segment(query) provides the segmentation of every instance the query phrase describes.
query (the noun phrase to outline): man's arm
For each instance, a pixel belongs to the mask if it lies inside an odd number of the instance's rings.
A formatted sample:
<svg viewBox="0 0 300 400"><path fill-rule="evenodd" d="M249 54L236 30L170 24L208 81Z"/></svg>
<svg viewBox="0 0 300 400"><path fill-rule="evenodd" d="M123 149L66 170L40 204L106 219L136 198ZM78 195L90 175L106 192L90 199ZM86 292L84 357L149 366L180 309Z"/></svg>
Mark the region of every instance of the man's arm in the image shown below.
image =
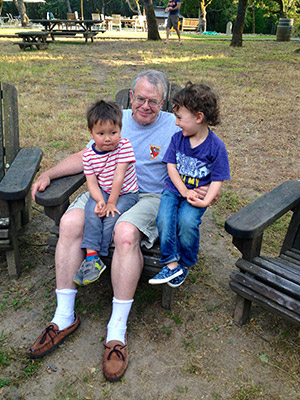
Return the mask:
<svg viewBox="0 0 300 400"><path fill-rule="evenodd" d="M179 9L181 5L181 2L177 2L177 4L175 7L171 7L170 6L169 11L175 11Z"/></svg>
<svg viewBox="0 0 300 400"><path fill-rule="evenodd" d="M195 197L196 195L196 193L192 190L188 189L184 183L183 182L178 172L176 164L174 164L168 163L167 166L169 176L172 182L177 189L181 195L183 197L187 198L188 195L194 194Z"/></svg>
<svg viewBox="0 0 300 400"><path fill-rule="evenodd" d="M189 195L188 195L187 199L190 204L196 207L203 208L212 205L216 198L219 198L219 193L221 192L221 188L223 183L223 181L214 181L210 183L208 190L203 200L200 200L198 196L194 196L193 194Z"/></svg>
<svg viewBox="0 0 300 400"><path fill-rule="evenodd" d="M62 177L70 175L74 175L83 171L82 156L85 150L85 147L83 150L77 153L71 155L66 158L55 166L46 171L41 174L32 186L32 190L31 192L32 198L35 202L35 195L37 191L43 192L50 184L51 180Z"/></svg>

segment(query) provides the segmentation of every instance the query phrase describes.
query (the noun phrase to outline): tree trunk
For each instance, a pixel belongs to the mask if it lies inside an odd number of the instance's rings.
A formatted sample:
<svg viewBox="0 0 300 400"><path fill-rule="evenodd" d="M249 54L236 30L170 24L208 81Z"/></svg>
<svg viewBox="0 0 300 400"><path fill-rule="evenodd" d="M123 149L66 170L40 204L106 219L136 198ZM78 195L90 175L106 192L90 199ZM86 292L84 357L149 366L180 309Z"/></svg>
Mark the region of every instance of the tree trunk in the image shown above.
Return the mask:
<svg viewBox="0 0 300 400"><path fill-rule="evenodd" d="M241 47L242 45L242 36L244 28L245 17L247 6L247 4L248 0L239 0L236 21L234 25L232 38L231 43L230 45L234 47Z"/></svg>
<svg viewBox="0 0 300 400"><path fill-rule="evenodd" d="M16 6L18 10L20 18L21 18L21 23L24 28L28 23L29 21L29 19L26 13L26 8L23 0L15 0L14 3Z"/></svg>
<svg viewBox="0 0 300 400"><path fill-rule="evenodd" d="M201 32L206 32L206 8L204 4L204 0L200 0L199 3L199 24L197 30L197 32L203 33Z"/></svg>
<svg viewBox="0 0 300 400"><path fill-rule="evenodd" d="M73 12L70 4L70 0L65 0L66 2L67 7L68 11L68 13L72 13Z"/></svg>
<svg viewBox="0 0 300 400"><path fill-rule="evenodd" d="M148 40L157 40L155 41L161 40L158 29L157 21L155 15L152 0L143 0L146 13L147 24L148 28Z"/></svg>
<svg viewBox="0 0 300 400"><path fill-rule="evenodd" d="M4 0L0 0L0 17L2 13L3 1Z"/></svg>
<svg viewBox="0 0 300 400"><path fill-rule="evenodd" d="M287 14L285 5L283 0L275 0L279 6L280 7L280 11L279 14L280 18L285 18L287 17L286 13Z"/></svg>

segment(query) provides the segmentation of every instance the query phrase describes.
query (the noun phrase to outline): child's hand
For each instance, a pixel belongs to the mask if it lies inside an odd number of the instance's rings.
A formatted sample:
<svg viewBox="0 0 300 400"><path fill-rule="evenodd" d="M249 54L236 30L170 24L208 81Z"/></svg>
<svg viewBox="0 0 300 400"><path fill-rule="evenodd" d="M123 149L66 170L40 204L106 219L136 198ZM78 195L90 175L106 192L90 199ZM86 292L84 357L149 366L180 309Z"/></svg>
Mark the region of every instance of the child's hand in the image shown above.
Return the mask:
<svg viewBox="0 0 300 400"><path fill-rule="evenodd" d="M184 192L183 197L186 197L187 199L192 198L199 198L199 197L196 191L190 189L186 189L185 194Z"/></svg>
<svg viewBox="0 0 300 400"><path fill-rule="evenodd" d="M104 201L105 200L102 200L98 202L95 207L94 212L96 214L100 217L101 217L105 215L105 211L106 205ZM104 211L104 215L103 214Z"/></svg>
<svg viewBox="0 0 300 400"><path fill-rule="evenodd" d="M204 208L208 206L204 200L200 200L199 197L191 196L187 198L188 203L195 207L200 208Z"/></svg>
<svg viewBox="0 0 300 400"><path fill-rule="evenodd" d="M115 204L111 203L107 203L106 208L106 216L107 218L110 214L111 212L112 217L115 217L115 212L119 214L119 215L121 214L117 208L116 208Z"/></svg>

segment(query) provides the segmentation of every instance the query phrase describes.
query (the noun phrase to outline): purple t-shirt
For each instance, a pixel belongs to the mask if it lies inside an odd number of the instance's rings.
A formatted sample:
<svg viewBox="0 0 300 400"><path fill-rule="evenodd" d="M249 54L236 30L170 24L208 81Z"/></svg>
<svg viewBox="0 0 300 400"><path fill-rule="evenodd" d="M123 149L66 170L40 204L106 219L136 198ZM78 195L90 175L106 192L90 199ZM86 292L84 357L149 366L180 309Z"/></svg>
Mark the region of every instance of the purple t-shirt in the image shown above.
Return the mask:
<svg viewBox="0 0 300 400"><path fill-rule="evenodd" d="M188 189L192 189L198 187L208 184L213 181L222 181L230 179L230 170L227 151L223 142L209 129L209 133L205 141L195 148L191 148L190 141L188 137L183 136L182 131L177 132L173 135L169 146L163 158L163 162L175 164L182 180ZM179 193L169 177L166 177L164 190L169 190L176 193Z"/></svg>

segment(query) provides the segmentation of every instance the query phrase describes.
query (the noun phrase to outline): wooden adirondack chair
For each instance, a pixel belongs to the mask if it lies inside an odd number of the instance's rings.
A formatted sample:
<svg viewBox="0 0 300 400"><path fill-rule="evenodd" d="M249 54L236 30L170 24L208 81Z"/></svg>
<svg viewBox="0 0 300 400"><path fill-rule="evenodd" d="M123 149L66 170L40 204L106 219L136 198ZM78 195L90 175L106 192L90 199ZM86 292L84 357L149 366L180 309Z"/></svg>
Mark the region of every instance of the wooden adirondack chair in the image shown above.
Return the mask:
<svg viewBox="0 0 300 400"><path fill-rule="evenodd" d="M19 135L18 112L17 92L14 86L9 84L0 82L0 136L1 140L0 147L0 249L6 252L6 256L9 276L12 278L18 278L20 271L20 266L18 245L17 232L21 226L25 224L30 220L31 214L31 199L29 191L34 177L39 167L42 156L42 150L35 147L19 148Z"/></svg>
<svg viewBox="0 0 300 400"><path fill-rule="evenodd" d="M285 182L236 213L227 219L225 225L225 230L233 236L233 244L242 252L242 257L236 263L239 271L233 270L230 276L230 286L237 294L237 298L234 316L234 320L238 325L242 325L248 320L252 301L266 309L276 313L294 323L300 324L300 180ZM261 247L264 230L291 209L293 213L279 256L274 258L261 255Z"/></svg>
<svg viewBox="0 0 300 400"><path fill-rule="evenodd" d="M45 214L55 221L55 225L51 231L52 235L48 239L48 251L54 253L57 241L58 241L59 225L60 220L70 203L70 197L85 181L85 177L83 173L75 175L61 178L52 181L50 186L43 192L38 192L36 195L36 202L41 205L44 206ZM160 271L161 267L159 263L160 252L159 245L155 245L149 251L145 248L142 249L144 260L144 275L151 277ZM120 104L123 109L131 108L130 99L130 89L123 89L116 94L115 100ZM171 309L173 298L173 289L166 284L163 285L162 300L162 305L164 308ZM168 96L162 108L165 111L172 112L172 104L171 100L175 92L181 88L175 84L170 84L169 89ZM108 266L111 262L113 251L113 247L111 247L109 256L103 260Z"/></svg>

